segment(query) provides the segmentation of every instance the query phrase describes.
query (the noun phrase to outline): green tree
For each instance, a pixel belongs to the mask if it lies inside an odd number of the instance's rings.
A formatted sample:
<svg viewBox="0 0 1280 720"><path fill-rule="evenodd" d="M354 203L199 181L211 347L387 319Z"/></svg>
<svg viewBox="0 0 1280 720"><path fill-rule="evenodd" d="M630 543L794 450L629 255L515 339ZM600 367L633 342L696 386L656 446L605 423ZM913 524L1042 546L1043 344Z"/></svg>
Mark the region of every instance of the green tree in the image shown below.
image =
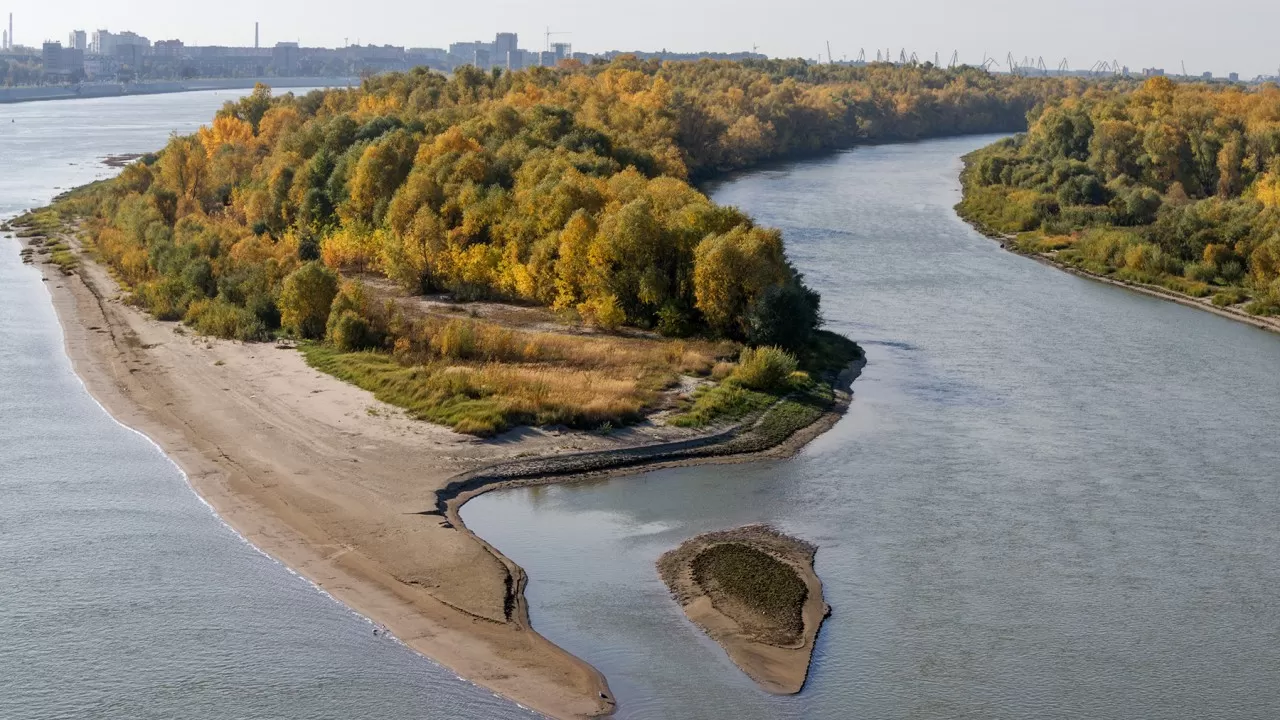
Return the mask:
<svg viewBox="0 0 1280 720"><path fill-rule="evenodd" d="M282 328L302 338L317 339L323 337L333 301L338 292L339 281L337 274L319 262L313 261L305 264L286 277L282 285L279 304Z"/></svg>

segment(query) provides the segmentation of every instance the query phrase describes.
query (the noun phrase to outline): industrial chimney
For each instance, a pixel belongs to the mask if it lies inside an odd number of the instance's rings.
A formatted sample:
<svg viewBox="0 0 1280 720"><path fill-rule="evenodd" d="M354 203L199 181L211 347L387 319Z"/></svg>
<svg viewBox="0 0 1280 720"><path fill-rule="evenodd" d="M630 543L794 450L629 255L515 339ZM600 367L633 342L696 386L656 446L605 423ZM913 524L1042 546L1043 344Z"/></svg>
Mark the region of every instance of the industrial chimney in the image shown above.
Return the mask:
<svg viewBox="0 0 1280 720"><path fill-rule="evenodd" d="M255 49L259 49L259 23L255 21L255 41L254 45Z"/></svg>

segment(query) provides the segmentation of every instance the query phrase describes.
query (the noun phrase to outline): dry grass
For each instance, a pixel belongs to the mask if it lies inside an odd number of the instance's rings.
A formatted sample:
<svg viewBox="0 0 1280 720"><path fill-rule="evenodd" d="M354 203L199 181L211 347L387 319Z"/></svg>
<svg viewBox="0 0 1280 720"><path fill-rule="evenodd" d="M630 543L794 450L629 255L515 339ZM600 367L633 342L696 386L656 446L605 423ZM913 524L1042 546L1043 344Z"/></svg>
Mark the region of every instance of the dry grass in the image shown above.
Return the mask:
<svg viewBox="0 0 1280 720"><path fill-rule="evenodd" d="M632 423L657 406L663 390L678 383L680 375L707 375L719 359L734 349L719 343L608 336L587 336L514 329L488 321L454 317L425 316L401 323L393 352L342 352L323 344L306 345L302 349L310 365L373 392L381 400L408 410L415 417L449 426L458 432L486 436L520 425L560 425L588 429Z"/></svg>

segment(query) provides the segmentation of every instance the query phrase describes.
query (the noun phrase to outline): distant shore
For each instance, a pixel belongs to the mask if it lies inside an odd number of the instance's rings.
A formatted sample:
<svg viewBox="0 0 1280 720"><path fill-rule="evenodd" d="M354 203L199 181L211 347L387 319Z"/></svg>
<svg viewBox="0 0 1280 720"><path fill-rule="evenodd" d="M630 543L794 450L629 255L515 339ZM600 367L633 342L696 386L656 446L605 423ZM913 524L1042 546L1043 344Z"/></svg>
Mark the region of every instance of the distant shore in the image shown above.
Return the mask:
<svg viewBox="0 0 1280 720"><path fill-rule="evenodd" d="M673 464L737 461L790 454L833 425L850 401L847 393L837 389L830 406L772 423L767 414L737 426L701 433L674 428L632 427L605 435L523 427L491 440L481 440L413 419L367 392L308 367L300 354L282 344L249 344L195 337L177 323L156 321L124 303L120 289L106 270L81 252L78 267L67 273L34 250L28 253L49 287L73 366L95 398L121 422L147 435L184 470L193 489L247 540L303 575L341 602L382 625L407 645L469 680L547 715L572 719L612 714L615 704L605 678L589 664L557 647L530 627L524 596L525 571L464 527L457 510L471 497L500 487L571 480L588 475L621 475ZM845 390L859 369L854 367L841 378Z"/></svg>
<svg viewBox="0 0 1280 720"><path fill-rule="evenodd" d="M961 219L981 234L999 243L1003 249L1080 277L1108 284L1211 313L1267 331L1280 333L1280 318L1256 316L1232 307L1220 307L1213 304L1209 298L1198 298L1159 286L1132 282L1091 272L1063 262L1050 253L1025 252L1015 245L1016 236L991 230L978 221L964 215L957 206L956 212Z"/></svg>
<svg viewBox="0 0 1280 720"><path fill-rule="evenodd" d="M146 81L127 83L85 83L77 85L27 86L19 87L0 87L0 104L9 104L41 101L86 99L218 90L231 90L252 89L258 82L268 85L275 89L358 86L360 78L347 76L328 77L279 77L194 79L177 81Z"/></svg>

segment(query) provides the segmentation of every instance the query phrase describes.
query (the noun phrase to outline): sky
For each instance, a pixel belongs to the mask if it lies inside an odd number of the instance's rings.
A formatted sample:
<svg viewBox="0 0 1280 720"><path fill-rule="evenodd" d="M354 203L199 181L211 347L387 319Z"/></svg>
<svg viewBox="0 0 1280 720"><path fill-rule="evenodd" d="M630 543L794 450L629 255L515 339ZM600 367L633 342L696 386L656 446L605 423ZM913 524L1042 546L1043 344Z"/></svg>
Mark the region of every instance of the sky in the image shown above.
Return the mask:
<svg viewBox="0 0 1280 720"><path fill-rule="evenodd" d="M1088 68L1100 60L1117 61L1132 68L1162 67L1170 72L1215 73L1239 72L1243 78L1278 74L1280 47L1274 36L1280 25L1280 4L1270 0L1057 0L878 0L648 0L639 4L591 0L491 0L450 3L396 0L221 0L210 4L170 0L0 0L0 18L13 11L16 41L34 46L45 39L65 40L71 29L133 30L154 40L178 38L189 45L252 45L254 20L261 22L261 42L299 41L305 46L341 46L344 42L442 48L454 40L491 40L498 31L518 32L523 49L543 49L546 28L567 33L552 39L571 42L577 51L600 52L608 50L739 51L754 47L772 57L825 57L828 40L835 59L854 59L863 47L873 59L876 47L917 52L922 60L938 54L945 63L955 50L963 63L978 64L984 56L1042 58L1051 69L1066 57L1071 68Z"/></svg>

